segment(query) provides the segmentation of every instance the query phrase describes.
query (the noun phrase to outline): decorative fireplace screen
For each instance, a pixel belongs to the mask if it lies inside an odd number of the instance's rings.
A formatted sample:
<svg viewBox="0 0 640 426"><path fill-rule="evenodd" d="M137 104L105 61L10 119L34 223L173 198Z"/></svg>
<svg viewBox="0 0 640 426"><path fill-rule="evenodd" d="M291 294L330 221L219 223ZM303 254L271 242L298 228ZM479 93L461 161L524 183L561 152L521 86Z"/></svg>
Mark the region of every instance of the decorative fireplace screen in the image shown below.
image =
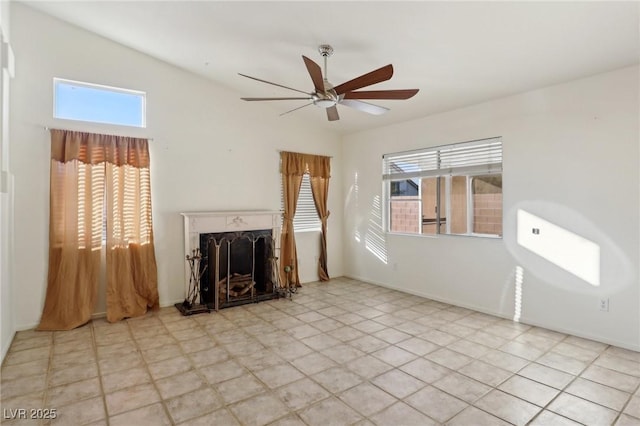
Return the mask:
<svg viewBox="0 0 640 426"><path fill-rule="evenodd" d="M260 301L278 297L277 286L277 270L272 230L254 230L250 231L212 233L200 234L200 245L203 256L208 260L200 265L202 274L201 285L201 296L202 302L211 308L218 309L236 305Z"/></svg>

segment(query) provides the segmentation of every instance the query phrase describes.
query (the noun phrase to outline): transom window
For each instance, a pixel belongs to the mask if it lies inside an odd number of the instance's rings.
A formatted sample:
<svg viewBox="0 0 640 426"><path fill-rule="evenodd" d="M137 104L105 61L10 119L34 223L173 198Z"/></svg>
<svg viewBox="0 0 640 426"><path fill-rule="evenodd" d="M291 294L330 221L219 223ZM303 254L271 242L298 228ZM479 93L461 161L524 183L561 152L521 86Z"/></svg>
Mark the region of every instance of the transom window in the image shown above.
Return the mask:
<svg viewBox="0 0 640 426"><path fill-rule="evenodd" d="M83 82L54 78L54 118L137 127L146 127L146 93L141 91L118 88Z"/></svg>
<svg viewBox="0 0 640 426"><path fill-rule="evenodd" d="M387 230L392 233L423 234L428 235L447 234L502 237L502 141L499 137L404 152L383 155L383 173L387 202Z"/></svg>

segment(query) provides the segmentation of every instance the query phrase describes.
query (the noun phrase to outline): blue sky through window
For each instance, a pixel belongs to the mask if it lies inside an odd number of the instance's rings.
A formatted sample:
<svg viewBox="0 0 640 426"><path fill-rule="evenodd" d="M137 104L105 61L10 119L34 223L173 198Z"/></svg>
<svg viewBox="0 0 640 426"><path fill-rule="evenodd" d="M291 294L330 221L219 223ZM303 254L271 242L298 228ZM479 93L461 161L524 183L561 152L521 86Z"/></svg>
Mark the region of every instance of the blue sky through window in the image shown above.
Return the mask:
<svg viewBox="0 0 640 426"><path fill-rule="evenodd" d="M140 127L145 127L145 96L144 92L131 91L64 80L54 79L55 94L54 117L58 118L111 124Z"/></svg>

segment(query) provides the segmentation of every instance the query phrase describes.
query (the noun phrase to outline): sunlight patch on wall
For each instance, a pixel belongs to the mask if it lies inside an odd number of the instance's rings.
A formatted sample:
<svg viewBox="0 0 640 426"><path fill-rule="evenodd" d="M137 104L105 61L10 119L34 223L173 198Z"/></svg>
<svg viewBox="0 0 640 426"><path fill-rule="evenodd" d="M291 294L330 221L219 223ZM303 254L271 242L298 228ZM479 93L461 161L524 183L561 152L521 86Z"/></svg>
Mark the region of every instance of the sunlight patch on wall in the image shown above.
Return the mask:
<svg viewBox="0 0 640 426"><path fill-rule="evenodd" d="M523 282L524 274L523 268L520 266L516 266L515 273L515 292L514 309L514 313L513 322L519 322L521 317L522 305L522 286Z"/></svg>
<svg viewBox="0 0 640 426"><path fill-rule="evenodd" d="M600 286L600 246L593 242L574 233L521 209L517 209L517 243L523 247L542 257L548 261L594 286Z"/></svg>
<svg viewBox="0 0 640 426"><path fill-rule="evenodd" d="M382 212L380 196L375 196L373 201L365 239L365 248L385 264L387 264L388 260L386 248L386 243L385 236L382 224Z"/></svg>

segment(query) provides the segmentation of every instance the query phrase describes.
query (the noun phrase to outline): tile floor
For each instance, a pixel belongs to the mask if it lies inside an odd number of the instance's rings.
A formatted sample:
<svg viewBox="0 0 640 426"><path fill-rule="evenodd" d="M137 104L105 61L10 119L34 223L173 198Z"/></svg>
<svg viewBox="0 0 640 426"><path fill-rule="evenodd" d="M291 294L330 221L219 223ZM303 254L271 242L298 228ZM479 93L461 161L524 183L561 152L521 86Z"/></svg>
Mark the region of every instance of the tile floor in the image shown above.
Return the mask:
<svg viewBox="0 0 640 426"><path fill-rule="evenodd" d="M28 409L56 409L54 424L75 425L347 425L537 425L640 425L640 353L518 323L340 277L327 284L307 284L294 297L227 309L216 313L183 317L173 307L112 325L100 319L72 332L18 332L2 366L1 399L4 425L38 424L37 420L10 420L15 409Z"/></svg>

